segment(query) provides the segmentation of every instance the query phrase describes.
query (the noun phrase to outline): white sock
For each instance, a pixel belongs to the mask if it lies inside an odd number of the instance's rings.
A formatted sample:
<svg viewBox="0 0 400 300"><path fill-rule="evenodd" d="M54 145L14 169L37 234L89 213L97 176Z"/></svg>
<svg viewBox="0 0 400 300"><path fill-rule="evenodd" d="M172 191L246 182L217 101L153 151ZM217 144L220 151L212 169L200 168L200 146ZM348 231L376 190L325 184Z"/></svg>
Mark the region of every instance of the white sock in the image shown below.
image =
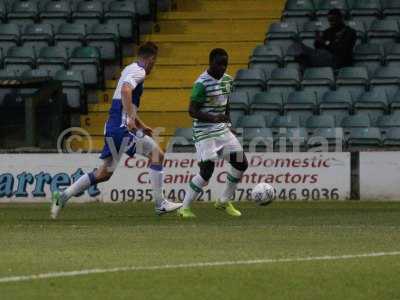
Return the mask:
<svg viewBox="0 0 400 300"><path fill-rule="evenodd" d="M226 187L220 199L220 202L224 203L232 199L234 195L234 193L240 180L241 179L244 172L238 170L232 167L230 172L228 174Z"/></svg>
<svg viewBox="0 0 400 300"><path fill-rule="evenodd" d="M93 173L87 173L89 174L85 174L82 176L75 182L69 187L61 193L61 200L65 203L72 197L84 191L92 185L95 184L95 178Z"/></svg>
<svg viewBox="0 0 400 300"><path fill-rule="evenodd" d="M157 206L161 205L162 201L164 200L163 193L163 173L162 169L163 169L161 165L151 165L149 171L152 189L153 197Z"/></svg>
<svg viewBox="0 0 400 300"><path fill-rule="evenodd" d="M186 190L186 194L183 202L183 206L182 206L184 209L189 208L193 200L194 200L198 197L202 190L207 184L207 183L200 175L196 175L191 181L189 184L189 186Z"/></svg>

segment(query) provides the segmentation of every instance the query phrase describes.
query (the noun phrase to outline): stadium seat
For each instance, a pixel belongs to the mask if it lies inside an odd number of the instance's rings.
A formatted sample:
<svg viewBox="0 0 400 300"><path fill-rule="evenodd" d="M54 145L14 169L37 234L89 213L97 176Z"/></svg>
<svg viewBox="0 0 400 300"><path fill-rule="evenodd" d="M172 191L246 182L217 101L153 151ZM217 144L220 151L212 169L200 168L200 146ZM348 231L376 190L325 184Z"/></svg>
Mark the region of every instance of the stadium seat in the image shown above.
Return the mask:
<svg viewBox="0 0 400 300"><path fill-rule="evenodd" d="M243 146L246 152L273 152L273 136L272 132L270 128L244 128L243 133Z"/></svg>
<svg viewBox="0 0 400 300"><path fill-rule="evenodd" d="M347 15L349 8L346 0L320 0L317 5L317 9L316 13L317 17L326 16L327 16L329 11L332 9L337 8L335 9L340 9L344 15Z"/></svg>
<svg viewBox="0 0 400 300"><path fill-rule="evenodd" d="M386 133L384 137L383 136L383 141L382 141L385 148L392 147L396 148L398 150L400 147L400 128L389 128Z"/></svg>
<svg viewBox="0 0 400 300"><path fill-rule="evenodd" d="M308 118L306 122L306 128L310 129L310 133L314 131L314 129L321 128L334 128L335 126L335 119L333 116L327 115L313 115Z"/></svg>
<svg viewBox="0 0 400 300"><path fill-rule="evenodd" d="M84 80L81 71L65 70L61 70L56 73L55 78L57 80L61 80L63 88L63 92L66 96L68 107L75 109L81 109L83 106Z"/></svg>
<svg viewBox="0 0 400 300"><path fill-rule="evenodd" d="M74 50L69 60L69 65L71 70L77 70L82 71L85 85L95 86L99 83L101 83L102 76L101 63L100 59L101 59L100 53L97 48L91 47L79 47Z"/></svg>
<svg viewBox="0 0 400 300"><path fill-rule="evenodd" d="M195 150L193 139L193 129L191 128L177 128L174 135L172 139L170 139L167 152L194 152Z"/></svg>
<svg viewBox="0 0 400 300"><path fill-rule="evenodd" d="M246 114L243 111L239 110L231 110L230 113L230 119L233 127L237 127L237 124L240 118Z"/></svg>
<svg viewBox="0 0 400 300"><path fill-rule="evenodd" d="M252 114L262 114L267 121L267 125L269 126L272 120L277 116L281 114L283 105L283 97L281 93L277 92L271 92L263 92L255 94L251 99L250 110Z"/></svg>
<svg viewBox="0 0 400 300"><path fill-rule="evenodd" d="M7 17L8 23L16 24L22 27L32 24L37 20L38 12L38 7L37 2L36 2L32 0L29 0L25 1L19 1L13 2L11 10L8 14Z"/></svg>
<svg viewBox="0 0 400 300"><path fill-rule="evenodd" d="M234 82L234 90L237 91L247 92L252 93L256 93L264 90L265 86L265 75L263 71L259 69L240 69L237 73Z"/></svg>
<svg viewBox="0 0 400 300"><path fill-rule="evenodd" d="M343 129L345 139L347 140L349 136L350 135L351 129L356 128L362 128L360 129L371 127L371 121L368 115L364 114L357 114L359 115L354 115L348 116L343 118L341 125Z"/></svg>
<svg viewBox="0 0 400 300"><path fill-rule="evenodd" d="M377 119L384 114L385 114L388 108L388 100L385 92L379 91L371 91L363 93L355 102L354 105L354 112L358 114L365 114L369 116L372 124L376 124Z"/></svg>
<svg viewBox="0 0 400 300"><path fill-rule="evenodd" d="M119 26L120 35L122 39L134 41L138 40L138 33L136 29L139 24L137 17L137 14L134 2L130 1L114 1L109 4L108 10L106 11L104 16L106 24L114 24Z"/></svg>
<svg viewBox="0 0 400 300"><path fill-rule="evenodd" d="M71 13L72 9L69 1L65 0L60 0L58 1L48 1L45 5L44 10L40 12L39 16L42 23L52 24L54 29L57 29L61 24L66 23L70 20Z"/></svg>
<svg viewBox="0 0 400 300"><path fill-rule="evenodd" d="M390 100L390 110L392 114L396 113L400 111L400 88L393 97L389 98Z"/></svg>
<svg viewBox="0 0 400 300"><path fill-rule="evenodd" d="M17 46L19 42L20 30L19 26L16 24L0 24L0 47L2 50L4 55L11 47L15 47Z"/></svg>
<svg viewBox="0 0 400 300"><path fill-rule="evenodd" d="M381 8L380 1L378 0L354 0L350 14L351 14L352 18L356 18L363 21L367 26L368 29L370 25L374 20L375 20L381 17Z"/></svg>
<svg viewBox="0 0 400 300"><path fill-rule="evenodd" d="M393 44L389 44L385 45L385 59L387 66L391 67L400 68L400 43L391 43Z"/></svg>
<svg viewBox="0 0 400 300"><path fill-rule="evenodd" d="M50 74L53 78L57 72L66 68L68 61L68 54L66 49L61 47L46 47L41 49L38 58L36 62L37 68L43 70L47 70Z"/></svg>
<svg viewBox="0 0 400 300"><path fill-rule="evenodd" d="M376 126L379 127L381 132L382 136L385 136L387 132L388 129L393 128L400 128L400 114L398 113L393 113L395 114L388 115L384 115L378 118L377 123L376 121Z"/></svg>
<svg viewBox="0 0 400 300"><path fill-rule="evenodd" d="M399 26L397 20L375 20L371 25L368 32L368 39L370 43L382 44L389 43L393 43L397 41L399 37Z"/></svg>
<svg viewBox="0 0 400 300"><path fill-rule="evenodd" d="M99 1L93 0L88 1L82 1L78 3L77 10L72 13L72 22L76 24L83 24L91 28L93 25L98 24L102 21L103 15L103 4Z"/></svg>
<svg viewBox="0 0 400 300"><path fill-rule="evenodd" d="M24 32L20 37L23 47L31 47L35 48L37 53L39 52L41 48L49 46L53 43L53 30L51 24L31 24L33 25L26 26Z"/></svg>
<svg viewBox="0 0 400 300"><path fill-rule="evenodd" d="M337 89L339 91L347 91L351 94L354 99L358 98L359 96L369 88L369 78L367 69L364 67L346 67L339 70L336 81Z"/></svg>
<svg viewBox="0 0 400 300"><path fill-rule="evenodd" d="M360 20L355 19L351 19L351 20L346 21L346 24L356 31L357 37L356 45L358 44L365 43L367 39L366 34L366 29L364 23Z"/></svg>
<svg viewBox="0 0 400 300"><path fill-rule="evenodd" d="M383 50L380 44L360 44L355 47L354 52L354 61L356 66L362 66L366 67L368 71L370 76L374 73L377 68L380 67L383 62Z"/></svg>
<svg viewBox="0 0 400 300"><path fill-rule="evenodd" d="M149 0L135 0L134 3L135 3L135 7L137 12L142 18L150 15L151 11L150 2Z"/></svg>
<svg viewBox="0 0 400 300"><path fill-rule="evenodd" d="M48 71L46 70L42 70L34 69L32 70L27 70L22 73L21 76L27 79L32 79L43 78L44 80L47 78L51 77ZM17 95L24 96L33 94L37 92L38 90L38 88L32 87L28 88L25 88L17 89Z"/></svg>
<svg viewBox="0 0 400 300"><path fill-rule="evenodd" d="M120 48L120 37L118 27L116 24L95 24L91 30L91 31L86 37L87 46L93 47L97 47L99 49L102 60L114 60L121 57Z"/></svg>
<svg viewBox="0 0 400 300"><path fill-rule="evenodd" d="M300 85L300 73L297 69L293 68L276 68L271 74L271 79L267 83L267 87L268 91L273 91L282 93L287 94L294 91L299 89Z"/></svg>
<svg viewBox="0 0 400 300"><path fill-rule="evenodd" d="M400 2L397 0L382 0L383 8L383 15L385 19L392 19L397 21L400 17Z"/></svg>
<svg viewBox="0 0 400 300"><path fill-rule="evenodd" d="M308 134L306 129L301 127L297 128L282 128L279 132L274 135L274 145L275 151L284 152L288 151L292 151L297 152L306 150L308 138Z"/></svg>
<svg viewBox="0 0 400 300"><path fill-rule="evenodd" d="M245 92L232 92L230 96L229 105L231 113L233 111L242 111L243 113L244 114L248 112L249 104L248 94Z"/></svg>
<svg viewBox="0 0 400 300"><path fill-rule="evenodd" d="M86 31L86 26L82 24L72 24L66 23L60 25L58 29L57 33L54 38L56 46L67 48L69 53L72 53L73 49L83 46L87 32Z"/></svg>
<svg viewBox="0 0 400 300"><path fill-rule="evenodd" d="M313 48L314 48L314 43L317 31L322 32L328 28L329 28L329 24L327 20L325 19L321 19L323 20L318 20L310 21L306 22L303 26L299 36L300 36L304 44L305 44Z"/></svg>
<svg viewBox="0 0 400 300"><path fill-rule="evenodd" d="M325 93L322 98L319 106L321 115L329 115L334 117L336 125L339 126L344 118L350 115L352 111L352 107L353 103L351 94L347 91L330 91Z"/></svg>
<svg viewBox="0 0 400 300"><path fill-rule="evenodd" d="M374 127L365 127L363 128L351 128L348 137L347 141L350 151L354 151L358 150L359 151L365 149L371 150L373 148L378 148L381 146L382 140L381 134L379 129Z"/></svg>
<svg viewBox="0 0 400 300"><path fill-rule="evenodd" d="M5 68L9 70L14 70L19 77L23 72L27 70L33 69L35 65L35 53L33 48L17 47L13 47L8 50L6 57L5 55L4 64Z"/></svg>
<svg viewBox="0 0 400 300"><path fill-rule="evenodd" d="M298 36L298 30L297 25L296 23L286 22L275 22L270 25L270 26L268 31L266 35L266 41L271 42L279 42L280 45L285 53L289 46L293 43L293 39Z"/></svg>
<svg viewBox="0 0 400 300"><path fill-rule="evenodd" d="M335 79L334 74L332 68L328 67L322 67L318 68L310 68L306 69L304 73L303 80L301 83L304 91L313 92L317 94L318 98L321 98L323 94L330 90L334 88Z"/></svg>
<svg viewBox="0 0 400 300"><path fill-rule="evenodd" d="M299 24L306 22L314 16L315 10L314 4L312 0L287 0L286 5L283 13L283 17L286 21L295 22Z"/></svg>
<svg viewBox="0 0 400 300"><path fill-rule="evenodd" d="M6 3L2 1L1 3L0 1L0 22L4 22L6 19L7 12L7 8Z"/></svg>
<svg viewBox="0 0 400 300"><path fill-rule="evenodd" d="M251 57L250 56L249 68L262 68L265 74L269 77L274 69L280 67L282 60L283 55L282 50L279 46L273 46L268 45L260 45L255 48Z"/></svg>
<svg viewBox="0 0 400 300"><path fill-rule="evenodd" d="M266 123L264 117L260 115L245 115L240 118L237 125L238 128L264 128L266 127Z"/></svg>
<svg viewBox="0 0 400 300"><path fill-rule="evenodd" d="M316 128L309 134L308 145L309 151L313 151L326 152L330 151L341 152L343 148L344 138L343 128L333 127L323 127L321 128Z"/></svg>
<svg viewBox="0 0 400 300"><path fill-rule="evenodd" d="M293 118L298 118L301 126L305 124L307 119L311 116L316 112L317 104L318 102L316 94L312 92L302 91L297 91L289 94L286 101L284 105L284 114Z"/></svg>
<svg viewBox="0 0 400 300"><path fill-rule="evenodd" d="M1 88L0 91L0 107L5 104L6 100L10 97L15 98L15 89L9 88ZM3 79L9 79L17 76L15 70L0 69L0 78Z"/></svg>
<svg viewBox="0 0 400 300"><path fill-rule="evenodd" d="M400 85L400 69L392 66L385 66L377 69L372 78L370 82L371 84L371 89L376 91L381 90L385 92L389 98L392 98L398 90Z"/></svg>
<svg viewBox="0 0 400 300"><path fill-rule="evenodd" d="M281 129L283 129L300 127L300 123L299 119L294 117L288 116L276 116L271 123L270 127L272 128L272 133L273 131L274 136L278 134L279 134L280 131L286 131Z"/></svg>

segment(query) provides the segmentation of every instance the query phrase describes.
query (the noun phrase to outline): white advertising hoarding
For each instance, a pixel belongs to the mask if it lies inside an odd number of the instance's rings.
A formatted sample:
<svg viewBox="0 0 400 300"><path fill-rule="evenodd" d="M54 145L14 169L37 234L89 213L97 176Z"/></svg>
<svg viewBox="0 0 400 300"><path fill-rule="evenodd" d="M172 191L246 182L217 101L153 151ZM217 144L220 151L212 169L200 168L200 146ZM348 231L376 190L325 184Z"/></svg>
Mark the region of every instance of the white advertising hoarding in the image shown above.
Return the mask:
<svg viewBox="0 0 400 300"><path fill-rule="evenodd" d="M360 152L360 196L361 200L387 200L396 201L400 200L400 152Z"/></svg>
<svg viewBox="0 0 400 300"><path fill-rule="evenodd" d="M242 180L236 193L236 200L241 201L248 200L253 186L260 182L270 183L277 191L276 200L326 200L349 199L350 195L350 153L248 153L249 167ZM63 189L77 179L85 172L90 172L101 163L97 154L2 154L0 158L0 202L42 202L49 201L52 191ZM149 180L147 159L138 156L134 158L123 157L114 175L110 181L91 188L81 195L73 200L79 202L94 201L111 202L134 201L152 201L151 188ZM172 200L182 201L189 181L198 171L197 162L193 153L176 153L166 155L164 174L164 183L165 197ZM224 161L219 161L209 185L204 189L204 193L200 196L199 201L211 201L217 199L223 191L230 165Z"/></svg>

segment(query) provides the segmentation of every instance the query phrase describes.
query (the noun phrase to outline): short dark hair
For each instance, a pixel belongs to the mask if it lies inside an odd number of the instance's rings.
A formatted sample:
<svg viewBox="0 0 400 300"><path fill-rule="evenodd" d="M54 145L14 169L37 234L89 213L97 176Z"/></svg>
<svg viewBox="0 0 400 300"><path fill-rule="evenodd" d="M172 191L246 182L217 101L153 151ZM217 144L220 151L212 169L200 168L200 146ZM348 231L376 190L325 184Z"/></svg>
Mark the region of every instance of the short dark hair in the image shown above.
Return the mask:
<svg viewBox="0 0 400 300"><path fill-rule="evenodd" d="M209 62L212 63L216 57L220 56L224 56L228 57L228 54L224 49L220 48L216 48L212 50L209 55Z"/></svg>
<svg viewBox="0 0 400 300"><path fill-rule="evenodd" d="M337 16L335 17L343 18L343 14L341 10L337 8L333 8L335 9L331 9L328 13L328 15Z"/></svg>
<svg viewBox="0 0 400 300"><path fill-rule="evenodd" d="M157 55L158 51L158 48L156 44L150 41L143 44L139 47L138 54L139 57L143 57L146 58Z"/></svg>

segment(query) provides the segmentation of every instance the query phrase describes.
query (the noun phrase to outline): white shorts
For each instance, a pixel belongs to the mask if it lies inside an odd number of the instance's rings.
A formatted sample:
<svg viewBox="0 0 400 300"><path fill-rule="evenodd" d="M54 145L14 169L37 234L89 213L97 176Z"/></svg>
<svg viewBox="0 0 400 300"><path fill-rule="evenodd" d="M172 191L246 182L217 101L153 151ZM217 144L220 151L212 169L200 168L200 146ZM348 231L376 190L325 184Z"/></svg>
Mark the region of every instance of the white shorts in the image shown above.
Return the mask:
<svg viewBox="0 0 400 300"><path fill-rule="evenodd" d="M239 152L243 152L243 149L240 143L234 134L230 130L222 135L202 140L196 143L195 144L197 155L198 161L217 160L220 158L224 158L228 157L230 153Z"/></svg>

